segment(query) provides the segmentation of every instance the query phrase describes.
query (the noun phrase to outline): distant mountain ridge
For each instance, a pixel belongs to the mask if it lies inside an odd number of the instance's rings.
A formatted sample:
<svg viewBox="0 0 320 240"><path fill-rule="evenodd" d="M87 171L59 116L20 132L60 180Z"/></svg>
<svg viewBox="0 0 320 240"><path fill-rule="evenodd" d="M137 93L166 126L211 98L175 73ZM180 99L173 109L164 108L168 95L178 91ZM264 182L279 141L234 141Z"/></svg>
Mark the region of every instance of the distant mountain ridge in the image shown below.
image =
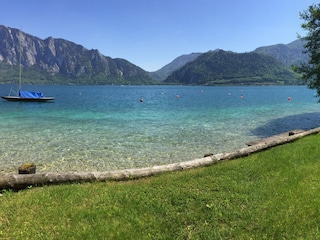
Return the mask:
<svg viewBox="0 0 320 240"><path fill-rule="evenodd" d="M288 44L279 44L268 46L260 47L254 50L254 52L262 53L271 56L275 58L284 64L288 66L300 64L300 63L308 61L309 57L308 54L303 53L304 49L304 44L306 43L302 40L300 39L292 42Z"/></svg>
<svg viewBox="0 0 320 240"><path fill-rule="evenodd" d="M17 66L19 63L19 57L21 52L21 63L25 70L31 70L39 79L41 75L45 75L46 83L82 84L154 84L155 82L146 71L124 59L114 59L104 56L97 50L88 50L82 46L63 39L55 39L51 37L43 40L25 33L17 29L7 27L0 25L0 52L1 72L10 72L10 66ZM7 78L10 74L5 75L5 80L3 73L0 77L0 82L7 82L12 80ZM41 79L34 80L33 78L33 83L41 83Z"/></svg>
<svg viewBox="0 0 320 240"><path fill-rule="evenodd" d="M277 64L284 64L287 71L292 73L286 76L290 77L291 76L295 78L297 77L291 70L291 65L298 65L304 62L307 62L309 58L307 54L304 53L304 47L305 41L299 39L287 44L279 44L268 46L259 47L250 53L260 53L274 58L280 62ZM170 63L165 66L166 71L163 71L163 68L153 73L150 75L154 77L160 75L162 76L156 79L158 80L164 78L168 78L170 74L176 75L177 76L182 73L173 73L183 67L188 63L190 63L195 60L200 56L208 53L198 53L195 55L192 54L188 55L183 55L177 58ZM182 84L183 81L178 81L172 77L171 75L169 79L165 79L165 83L172 81L176 82L176 84ZM207 75L215 75L211 71L213 70L207 69ZM174 62L179 61L182 59L184 64L179 65ZM209 51L210 53L215 52L213 51ZM196 64L194 64L193 67L196 67ZM285 80L284 83L289 81ZM195 83L188 83L191 84L197 84ZM228 76L224 77L228 79ZM214 50L219 51L220 49ZM186 78L188 76L183 76Z"/></svg>
<svg viewBox="0 0 320 240"><path fill-rule="evenodd" d="M52 84L132 84L136 85L145 84L187 84L191 85L200 84L206 85L219 84L292 84L296 81L289 80L298 77L290 70L290 65L308 61L308 55L303 53L304 43L301 39L288 44L278 44L270 46L260 47L249 53L234 53L221 50L216 50L205 53L196 53L186 54L178 57L168 64L154 72L148 72L124 59L107 57L103 55L97 50L88 50L82 46L63 39L57 39L50 37L43 40L25 33L17 29L6 27L0 24L0 83L11 83L18 80L19 55L21 58L21 63L23 67L23 83ZM254 55L253 53L265 56L265 57ZM243 59L235 63L238 58ZM274 81L268 80L274 77ZM274 63L269 58L274 59Z"/></svg>
<svg viewBox="0 0 320 240"><path fill-rule="evenodd" d="M195 59L203 53L190 53L192 54L188 54L182 55L176 58L171 62L160 69L154 72L150 72L150 76L158 81L162 81L166 79L171 73L177 70L183 66L187 63L194 60Z"/></svg>
<svg viewBox="0 0 320 240"><path fill-rule="evenodd" d="M236 53L228 51L218 50L220 51L210 51L201 55L194 60L188 63L179 69L170 74L164 82L171 84L198 85L287 85L298 84L300 83L296 80L297 76L293 71L276 59L268 55L255 52L245 53Z"/></svg>

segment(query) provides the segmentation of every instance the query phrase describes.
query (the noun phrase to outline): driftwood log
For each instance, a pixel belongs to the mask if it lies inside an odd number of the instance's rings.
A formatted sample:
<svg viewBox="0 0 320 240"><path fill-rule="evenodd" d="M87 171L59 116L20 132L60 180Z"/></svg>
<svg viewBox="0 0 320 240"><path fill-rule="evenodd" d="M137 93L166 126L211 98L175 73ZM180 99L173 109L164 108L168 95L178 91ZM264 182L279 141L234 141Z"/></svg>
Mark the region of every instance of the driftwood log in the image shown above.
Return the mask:
<svg viewBox="0 0 320 240"><path fill-rule="evenodd" d="M231 160L245 156L279 145L294 141L302 137L313 134L316 134L320 132L320 128L316 128L311 130L288 136L278 139L272 141L268 141L242 148L233 152L225 153L221 153L193 160L182 162L164 165L143 168L108 171L100 172L77 172L55 173L20 174L7 175L0 178L0 190L7 189L14 189L16 190L25 188L29 186L38 186L52 184L56 184L76 182L89 182L98 181L121 180L136 179L134 178L146 177L167 172L182 170L203 166L210 165L219 161Z"/></svg>

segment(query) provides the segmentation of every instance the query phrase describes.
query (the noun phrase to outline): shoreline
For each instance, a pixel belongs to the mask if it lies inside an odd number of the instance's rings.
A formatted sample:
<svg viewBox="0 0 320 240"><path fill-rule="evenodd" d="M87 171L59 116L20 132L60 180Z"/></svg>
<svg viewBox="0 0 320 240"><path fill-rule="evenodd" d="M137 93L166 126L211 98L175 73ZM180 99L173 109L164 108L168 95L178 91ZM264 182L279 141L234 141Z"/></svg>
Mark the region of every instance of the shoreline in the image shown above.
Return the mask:
<svg viewBox="0 0 320 240"><path fill-rule="evenodd" d="M306 136L319 133L320 131L320 127L309 130L293 134L288 134L281 137L271 138L268 140L230 152L224 153L213 154L205 157L187 161L149 167L119 170L96 172L74 172L56 173L50 172L46 173L24 174L11 174L0 177L0 190L8 189L12 189L16 190L23 189L29 186L37 186L53 184L59 184L77 182L112 181L117 181L134 179L156 175L169 172L185 170L198 167L211 165L217 162L231 160L243 157L280 145L294 141Z"/></svg>

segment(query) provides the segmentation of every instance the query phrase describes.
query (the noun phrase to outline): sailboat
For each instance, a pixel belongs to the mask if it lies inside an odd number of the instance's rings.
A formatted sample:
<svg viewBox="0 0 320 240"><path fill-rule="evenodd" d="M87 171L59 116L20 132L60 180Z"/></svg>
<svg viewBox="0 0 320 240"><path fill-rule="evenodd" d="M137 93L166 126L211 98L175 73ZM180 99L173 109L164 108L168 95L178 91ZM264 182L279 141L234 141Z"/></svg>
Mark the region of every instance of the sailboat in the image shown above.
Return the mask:
<svg viewBox="0 0 320 240"><path fill-rule="evenodd" d="M44 102L52 100L54 100L54 97L45 97L42 92L35 92L25 91L19 90L19 94L16 96L11 95L5 96L0 96L4 99L10 101L16 101L33 102Z"/></svg>
<svg viewBox="0 0 320 240"><path fill-rule="evenodd" d="M22 91L21 88L21 46L19 46L19 84L18 95L17 93L14 95L10 95L11 91L10 92L8 96L0 96L4 99L10 101L15 101L34 102L45 102L54 100L54 97L45 97L43 93L42 92L38 92Z"/></svg>

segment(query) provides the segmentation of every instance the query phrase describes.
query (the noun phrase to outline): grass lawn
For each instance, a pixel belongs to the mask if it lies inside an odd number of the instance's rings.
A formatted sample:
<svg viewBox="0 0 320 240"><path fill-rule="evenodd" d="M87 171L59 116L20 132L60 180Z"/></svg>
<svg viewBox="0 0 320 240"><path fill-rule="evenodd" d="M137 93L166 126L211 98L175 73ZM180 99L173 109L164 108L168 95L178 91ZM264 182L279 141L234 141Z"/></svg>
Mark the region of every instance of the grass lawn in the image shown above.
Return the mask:
<svg viewBox="0 0 320 240"><path fill-rule="evenodd" d="M178 172L168 173L148 178L118 182L106 182L34 187L18 192L4 191L0 197L0 239L269 239L320 239L320 135L311 135L289 144L283 145L239 159L215 164L211 166Z"/></svg>

